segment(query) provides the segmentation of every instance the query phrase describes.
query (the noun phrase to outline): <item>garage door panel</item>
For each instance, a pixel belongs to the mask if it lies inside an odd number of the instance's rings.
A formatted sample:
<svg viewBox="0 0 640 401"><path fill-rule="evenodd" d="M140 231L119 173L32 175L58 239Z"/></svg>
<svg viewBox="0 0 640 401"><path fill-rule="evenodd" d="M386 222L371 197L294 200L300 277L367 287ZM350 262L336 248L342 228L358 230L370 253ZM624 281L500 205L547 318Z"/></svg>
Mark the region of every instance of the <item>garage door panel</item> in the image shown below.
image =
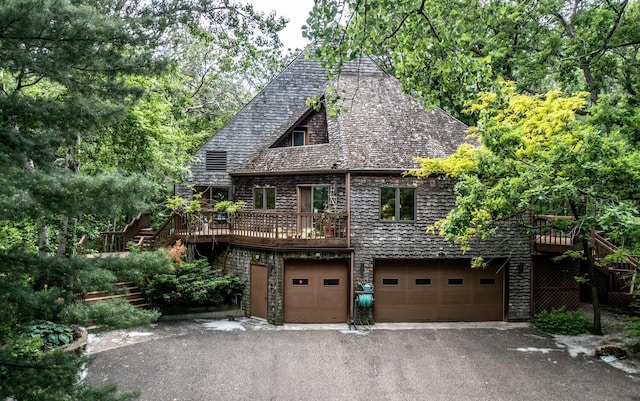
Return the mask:
<svg viewBox="0 0 640 401"><path fill-rule="evenodd" d="M290 323L317 323L346 322L348 314L348 262L344 260L336 261L316 261L293 260L285 262L284 314L284 321ZM304 285L300 285L299 280L303 280Z"/></svg>
<svg viewBox="0 0 640 401"><path fill-rule="evenodd" d="M438 304L438 294L432 291L426 292L428 291L423 291L419 292L416 292L409 294L409 299L414 303L419 305Z"/></svg>
<svg viewBox="0 0 640 401"><path fill-rule="evenodd" d="M504 312L503 273L494 265L485 270L470 269L468 260L395 260L393 261L376 261L374 276L375 291L374 314L375 321L463 321L502 320ZM397 278L399 284L395 288L383 284L383 279Z"/></svg>

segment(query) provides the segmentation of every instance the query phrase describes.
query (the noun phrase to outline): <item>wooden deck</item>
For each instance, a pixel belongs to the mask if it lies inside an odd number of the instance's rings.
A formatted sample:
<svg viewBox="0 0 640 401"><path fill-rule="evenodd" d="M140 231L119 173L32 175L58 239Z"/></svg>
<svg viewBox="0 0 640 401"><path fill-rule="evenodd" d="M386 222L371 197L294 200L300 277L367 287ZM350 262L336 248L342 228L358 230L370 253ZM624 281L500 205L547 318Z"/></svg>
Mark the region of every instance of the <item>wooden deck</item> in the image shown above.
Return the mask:
<svg viewBox="0 0 640 401"><path fill-rule="evenodd" d="M534 251L544 253L562 253L571 250L578 250L582 249L582 243L578 239L575 230L571 229L561 229L554 225L558 222L565 222L573 220L570 216L562 216L538 215L534 217L533 225L534 231L533 237Z"/></svg>
<svg viewBox="0 0 640 401"><path fill-rule="evenodd" d="M181 239L185 243L204 243L217 242L244 245L286 248L342 248L347 246L347 241L345 237L328 236L321 234L312 234L305 236L294 232L286 233L271 233L259 231L239 230L233 230L226 227L215 228L211 229L205 226L206 230L203 229L194 231L176 230L173 237Z"/></svg>
<svg viewBox="0 0 640 401"><path fill-rule="evenodd" d="M133 234L111 231L102 233L98 249L102 252L124 252L131 246L139 246L145 249L155 249L169 245L179 238L185 243L200 243L217 242L260 247L281 248L334 248L348 248L348 215L344 213L322 213L240 212L231 217L212 211L204 211L196 215L187 216L173 215L157 230L152 232L138 243L132 244L129 238L134 238Z"/></svg>
<svg viewBox="0 0 640 401"><path fill-rule="evenodd" d="M571 250L580 250L583 248L581 242L574 239L576 238L566 235L534 235L534 250L538 252L549 253L562 253Z"/></svg>

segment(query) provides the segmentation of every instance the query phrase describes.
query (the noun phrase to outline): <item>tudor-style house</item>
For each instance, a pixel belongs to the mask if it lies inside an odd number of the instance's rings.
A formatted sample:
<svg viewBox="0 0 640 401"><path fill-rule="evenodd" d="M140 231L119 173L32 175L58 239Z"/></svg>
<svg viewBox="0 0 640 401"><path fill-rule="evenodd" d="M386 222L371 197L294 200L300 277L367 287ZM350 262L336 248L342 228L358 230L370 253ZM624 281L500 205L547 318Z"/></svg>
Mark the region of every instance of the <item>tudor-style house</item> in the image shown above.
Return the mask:
<svg viewBox="0 0 640 401"><path fill-rule="evenodd" d="M517 218L504 224L490 240L476 242L467 254L438 235L424 229L445 216L454 205L453 182L443 177L417 178L402 174L416 166L415 156L438 158L450 155L466 138L466 126L437 107L427 112L419 102L402 92L398 81L384 72L368 57L347 65L338 78L330 83L321 65L300 55L195 154L198 162L192 164L190 187L177 186L176 193L187 198L199 192L210 205L221 199L246 202L246 208L230 217L217 212L203 213L202 225L191 227L188 241L196 241L201 250L210 252L212 261L239 275L247 284L242 304L247 315L263 318L274 324L293 322L350 322L359 306L355 301L361 283L373 283L372 315L375 322L526 320L530 315L531 243ZM322 97L330 84L340 96L338 116L331 118L324 108L308 107L307 98ZM471 269L470 259L481 254L489 263L486 269Z"/></svg>

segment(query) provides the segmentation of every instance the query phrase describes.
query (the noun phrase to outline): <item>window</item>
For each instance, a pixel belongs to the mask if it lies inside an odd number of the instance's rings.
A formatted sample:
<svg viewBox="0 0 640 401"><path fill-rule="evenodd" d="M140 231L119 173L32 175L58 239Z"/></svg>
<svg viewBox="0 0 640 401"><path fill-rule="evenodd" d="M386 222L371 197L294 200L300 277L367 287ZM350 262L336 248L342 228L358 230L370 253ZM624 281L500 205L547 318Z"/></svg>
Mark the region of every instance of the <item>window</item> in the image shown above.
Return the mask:
<svg viewBox="0 0 640 401"><path fill-rule="evenodd" d="M292 146L304 146L306 143L306 132L302 130L296 130L292 132Z"/></svg>
<svg viewBox="0 0 640 401"><path fill-rule="evenodd" d="M382 280L382 284L385 285L390 285L397 286L399 282L400 281L396 278L383 278Z"/></svg>
<svg viewBox="0 0 640 401"><path fill-rule="evenodd" d="M229 188L223 187L199 186L195 186L193 189L193 194L202 194L202 200L203 206L209 207L213 207L217 203L221 201L229 199Z"/></svg>
<svg viewBox="0 0 640 401"><path fill-rule="evenodd" d="M254 209L257 210L266 210L264 209L273 210L276 208L276 193L275 188L271 187L260 187L254 189Z"/></svg>
<svg viewBox="0 0 640 401"><path fill-rule="evenodd" d="M480 285L495 285L496 283L496 282L495 278L480 278Z"/></svg>
<svg viewBox="0 0 640 401"><path fill-rule="evenodd" d="M295 278L293 279L292 280L292 285L295 286L308 286L309 282L309 279L307 278L298 279L300 278Z"/></svg>
<svg viewBox="0 0 640 401"><path fill-rule="evenodd" d="M314 212L320 212L324 211L327 207L329 202L329 187L325 186L312 186L313 203L312 208Z"/></svg>
<svg viewBox="0 0 640 401"><path fill-rule="evenodd" d="M448 285L462 285L464 284L464 280L461 278L449 278L448 281Z"/></svg>
<svg viewBox="0 0 640 401"><path fill-rule="evenodd" d="M206 151L206 171L226 171L227 165L227 152L223 151Z"/></svg>
<svg viewBox="0 0 640 401"><path fill-rule="evenodd" d="M339 286L339 279L324 279L323 281L323 285L326 286Z"/></svg>
<svg viewBox="0 0 640 401"><path fill-rule="evenodd" d="M422 285L426 286L431 285L431 279L429 278L418 278L416 279L415 280L415 284L418 285Z"/></svg>
<svg viewBox="0 0 640 401"><path fill-rule="evenodd" d="M380 189L380 219L390 221L411 221L415 220L415 207L416 201L414 188L402 188L384 187Z"/></svg>

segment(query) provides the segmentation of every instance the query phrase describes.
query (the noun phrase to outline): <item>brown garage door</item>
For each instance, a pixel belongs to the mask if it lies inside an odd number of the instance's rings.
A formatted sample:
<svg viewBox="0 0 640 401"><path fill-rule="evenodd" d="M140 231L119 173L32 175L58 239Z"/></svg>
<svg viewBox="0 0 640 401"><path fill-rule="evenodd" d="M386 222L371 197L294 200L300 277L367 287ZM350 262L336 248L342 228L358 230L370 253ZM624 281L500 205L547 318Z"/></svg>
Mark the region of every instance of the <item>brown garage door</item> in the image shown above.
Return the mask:
<svg viewBox="0 0 640 401"><path fill-rule="evenodd" d="M348 322L348 261L316 261L294 260L285 262L284 309L284 321L290 323L321 323Z"/></svg>
<svg viewBox="0 0 640 401"><path fill-rule="evenodd" d="M495 263L484 269L470 269L468 260L378 260L375 265L374 280L374 320L380 322L461 321L481 321L504 320L504 279L502 263Z"/></svg>

